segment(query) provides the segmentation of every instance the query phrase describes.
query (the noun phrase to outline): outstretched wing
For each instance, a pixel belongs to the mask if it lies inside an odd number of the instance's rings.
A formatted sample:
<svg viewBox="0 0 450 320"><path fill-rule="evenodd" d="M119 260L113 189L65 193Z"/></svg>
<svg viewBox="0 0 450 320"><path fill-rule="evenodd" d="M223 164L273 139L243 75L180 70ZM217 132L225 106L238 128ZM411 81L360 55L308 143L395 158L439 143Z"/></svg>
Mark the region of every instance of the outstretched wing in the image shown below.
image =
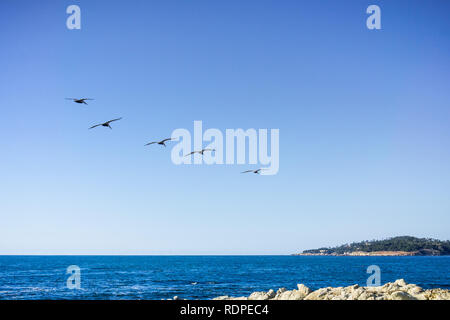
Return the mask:
<svg viewBox="0 0 450 320"><path fill-rule="evenodd" d="M195 153L197 151L192 151L194 152L190 152L190 153L185 155L185 157L189 156Z"/></svg>
<svg viewBox="0 0 450 320"><path fill-rule="evenodd" d="M117 121L122 119L122 117L115 119L107 121L107 122L104 123L107 124L108 124L112 122Z"/></svg>
<svg viewBox="0 0 450 320"><path fill-rule="evenodd" d="M161 141L162 142L168 141L172 140L172 138L168 138Z"/></svg>
<svg viewBox="0 0 450 320"><path fill-rule="evenodd" d="M204 149L201 151L215 151L215 149L211 149L207 148L208 149Z"/></svg>
<svg viewBox="0 0 450 320"><path fill-rule="evenodd" d="M240 173L246 173L253 172L253 170L249 170L245 171Z"/></svg>
<svg viewBox="0 0 450 320"><path fill-rule="evenodd" d="M96 125L95 125L89 128L90 129L97 127L102 125L103 124L98 124Z"/></svg>
<svg viewBox="0 0 450 320"><path fill-rule="evenodd" d="M158 142L151 142L146 144L145 145L145 146L157 143Z"/></svg>
<svg viewBox="0 0 450 320"><path fill-rule="evenodd" d="M95 100L91 98L81 98L83 99L79 99L82 100Z"/></svg>

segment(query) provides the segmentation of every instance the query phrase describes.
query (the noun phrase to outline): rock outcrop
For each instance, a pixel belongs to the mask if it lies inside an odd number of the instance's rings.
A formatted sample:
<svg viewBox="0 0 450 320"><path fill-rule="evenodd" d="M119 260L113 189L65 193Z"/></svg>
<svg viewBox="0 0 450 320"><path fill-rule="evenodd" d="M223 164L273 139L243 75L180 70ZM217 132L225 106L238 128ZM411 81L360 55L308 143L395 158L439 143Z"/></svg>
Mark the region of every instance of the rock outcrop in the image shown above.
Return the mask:
<svg viewBox="0 0 450 320"><path fill-rule="evenodd" d="M407 284L402 278L391 283L387 283L382 286L374 287L362 287L355 285L344 287L334 287L321 288L314 291L302 284L297 284L298 288L293 290L287 290L283 288L278 289L276 292L272 289L267 292L254 292L247 297L236 297L222 296L213 299L216 300L450 300L450 290L442 289L431 289L425 290L414 284Z"/></svg>

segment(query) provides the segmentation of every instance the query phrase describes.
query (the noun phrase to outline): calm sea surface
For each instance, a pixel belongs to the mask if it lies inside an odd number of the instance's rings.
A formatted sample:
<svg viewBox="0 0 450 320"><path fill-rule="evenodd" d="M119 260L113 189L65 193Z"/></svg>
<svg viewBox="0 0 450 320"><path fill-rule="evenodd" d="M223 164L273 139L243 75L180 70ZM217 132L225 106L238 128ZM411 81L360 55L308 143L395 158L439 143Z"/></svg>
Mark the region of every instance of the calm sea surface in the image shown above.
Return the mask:
<svg viewBox="0 0 450 320"><path fill-rule="evenodd" d="M369 265L378 265L381 270L381 284L403 278L409 283L414 283L426 288L450 288L450 257L334 257L290 256L0 256L0 299L162 299L171 298L176 295L188 299L208 299L222 295L231 295L236 296L247 295L254 291L265 291L282 287L289 289L296 288L296 283L302 283L313 289L330 286L346 286L354 284L365 285L369 275L366 271ZM78 265L81 270L81 289L68 289L66 285L67 277L66 270L69 265Z"/></svg>

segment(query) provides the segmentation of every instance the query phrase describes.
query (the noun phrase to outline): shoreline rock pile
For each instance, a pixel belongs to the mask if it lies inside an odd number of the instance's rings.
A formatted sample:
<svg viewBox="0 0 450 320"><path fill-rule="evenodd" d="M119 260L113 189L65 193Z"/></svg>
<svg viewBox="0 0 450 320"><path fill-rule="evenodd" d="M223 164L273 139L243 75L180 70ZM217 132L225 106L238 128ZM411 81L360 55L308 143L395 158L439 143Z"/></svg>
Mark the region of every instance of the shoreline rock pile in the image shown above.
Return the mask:
<svg viewBox="0 0 450 320"><path fill-rule="evenodd" d="M222 296L214 298L213 300L450 300L450 290L442 289L438 288L425 290L414 284L407 284L402 278L393 282L384 284L383 286L373 287L361 287L357 284L346 287L334 287L321 288L314 291L302 284L297 285L298 289L288 290L281 288L276 291L272 290L251 293L248 297L236 297Z"/></svg>

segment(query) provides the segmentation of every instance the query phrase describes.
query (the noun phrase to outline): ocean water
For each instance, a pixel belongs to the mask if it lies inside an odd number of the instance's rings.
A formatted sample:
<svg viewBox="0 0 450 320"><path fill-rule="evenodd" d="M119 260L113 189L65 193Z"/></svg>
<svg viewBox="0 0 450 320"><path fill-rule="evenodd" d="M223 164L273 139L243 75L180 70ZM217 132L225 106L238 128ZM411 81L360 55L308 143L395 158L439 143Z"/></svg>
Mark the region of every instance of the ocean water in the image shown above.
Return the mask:
<svg viewBox="0 0 450 320"><path fill-rule="evenodd" d="M313 289L330 286L346 286L354 284L365 285L368 277L367 266L378 265L381 271L381 284L403 278L409 283L414 283L426 288L450 288L450 257L330 257L308 256L0 256L0 299L167 299L176 295L183 299L208 299L222 295L240 296L249 294L254 291L265 291L282 287L293 290L299 282ZM69 289L66 284L68 276L66 270L69 265L77 265L81 268L80 289Z"/></svg>

